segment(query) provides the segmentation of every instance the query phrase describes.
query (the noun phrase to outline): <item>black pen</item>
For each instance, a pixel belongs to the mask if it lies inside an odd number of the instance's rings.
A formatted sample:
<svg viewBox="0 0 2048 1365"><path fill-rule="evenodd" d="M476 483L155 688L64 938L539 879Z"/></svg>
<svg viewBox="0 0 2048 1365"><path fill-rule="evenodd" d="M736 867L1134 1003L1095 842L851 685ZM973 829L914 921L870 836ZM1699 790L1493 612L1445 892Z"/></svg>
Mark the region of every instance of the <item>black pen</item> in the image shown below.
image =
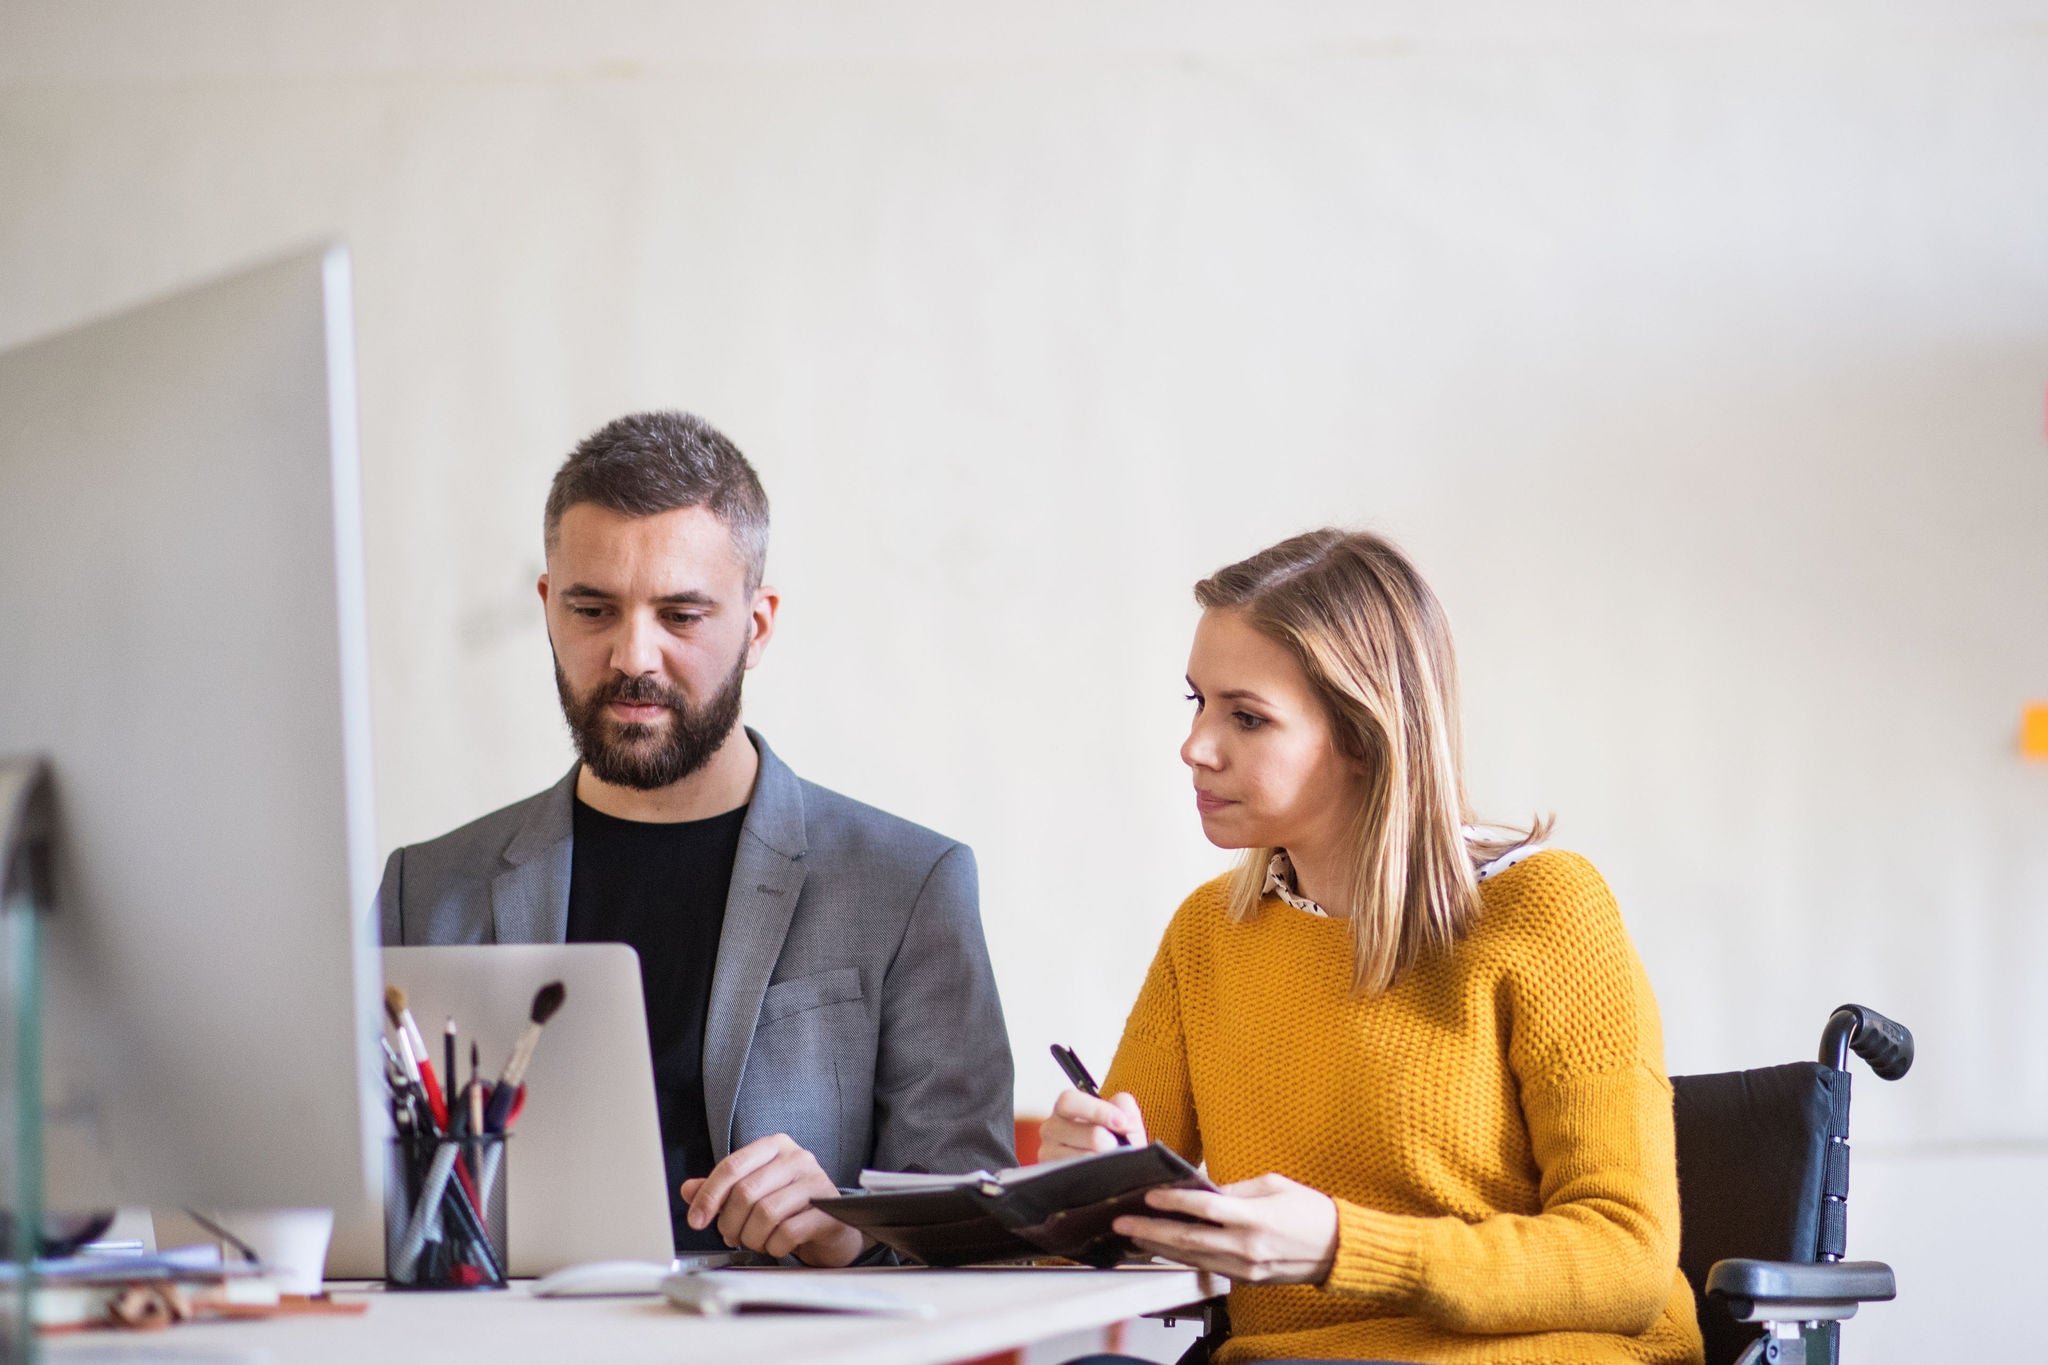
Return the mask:
<svg viewBox="0 0 2048 1365"><path fill-rule="evenodd" d="M1072 1049L1056 1043L1051 1046L1051 1053L1074 1087L1089 1096L1100 1098L1100 1093L1095 1081ZM1119 1146L1130 1146L1130 1140L1123 1132L1112 1129L1112 1135Z"/></svg>
<svg viewBox="0 0 2048 1365"><path fill-rule="evenodd" d="M457 1026L453 1016L448 1016L444 1036L444 1053L446 1068L443 1084L447 1116L446 1133L451 1136L457 1131L458 1124Z"/></svg>

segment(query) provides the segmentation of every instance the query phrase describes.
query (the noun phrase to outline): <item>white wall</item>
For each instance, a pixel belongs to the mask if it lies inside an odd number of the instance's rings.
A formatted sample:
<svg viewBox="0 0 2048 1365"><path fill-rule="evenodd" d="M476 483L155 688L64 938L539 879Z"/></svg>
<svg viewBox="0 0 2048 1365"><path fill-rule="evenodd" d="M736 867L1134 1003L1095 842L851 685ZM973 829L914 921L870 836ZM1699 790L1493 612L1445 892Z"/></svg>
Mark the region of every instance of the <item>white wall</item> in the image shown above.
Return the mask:
<svg viewBox="0 0 2048 1365"><path fill-rule="evenodd" d="M1058 1084L1043 1047L1062 1038L1104 1065L1161 926L1184 891L1224 864L1200 839L1176 755L1192 580L1287 532L1331 521L1385 529L1418 554L1460 627L1475 797L1502 818L1547 808L1614 882L1663 1002L1673 1071L1739 1068L1807 1054L1831 1005L1864 999L1914 1026L1924 1059L1904 1085L1860 1081L1855 1129L1880 1176L1859 1192L1852 1251L1896 1260L1907 1297L1849 1329L1856 1360L1922 1359L1944 1326L2009 1349L2034 1335L1968 1273L2030 1250L1974 1188L2048 1188L2048 1067L2027 998L2048 970L2048 767L2016 756L2019 705L2048 693L2048 7L2032 5L1463 6L1053 6L592 4L508 13L454 5L16 3L0 11L0 345L323 234L356 249L383 844L419 839L542 786L568 763L533 587L545 480L580 435L629 407L684 404L722 424L759 464L774 501L784 631L750 687L749 716L802 773L972 841L1020 1067L1019 1106L1041 1108Z"/></svg>

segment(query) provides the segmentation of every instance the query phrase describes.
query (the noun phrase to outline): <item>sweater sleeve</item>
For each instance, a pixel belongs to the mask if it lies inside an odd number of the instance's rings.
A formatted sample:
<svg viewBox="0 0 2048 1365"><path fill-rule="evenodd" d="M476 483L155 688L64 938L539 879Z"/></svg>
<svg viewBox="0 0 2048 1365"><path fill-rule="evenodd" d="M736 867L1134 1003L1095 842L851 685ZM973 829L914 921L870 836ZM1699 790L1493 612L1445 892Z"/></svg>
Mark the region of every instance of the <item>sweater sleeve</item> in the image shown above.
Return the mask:
<svg viewBox="0 0 2048 1365"><path fill-rule="evenodd" d="M1138 1101L1149 1139L1161 1141L1193 1164L1202 1161L1202 1145L1196 1120L1187 1057L1187 1044L1174 956L1175 935L1171 925L1152 963L1101 1089L1105 1096L1128 1090Z"/></svg>
<svg viewBox="0 0 2048 1365"><path fill-rule="evenodd" d="M1463 1333L1514 1333L1563 1330L1640 1334L1655 1324L1669 1299L1677 1266L1679 1222L1671 1091L1662 1069L1661 1036L1653 997L1609 891L1590 865L1572 857L1561 867L1557 893L1535 909L1504 985L1508 1051L1541 1184L1539 1214L1498 1214L1479 1219L1398 1216L1339 1200L1339 1247L1325 1290L1367 1298Z"/></svg>

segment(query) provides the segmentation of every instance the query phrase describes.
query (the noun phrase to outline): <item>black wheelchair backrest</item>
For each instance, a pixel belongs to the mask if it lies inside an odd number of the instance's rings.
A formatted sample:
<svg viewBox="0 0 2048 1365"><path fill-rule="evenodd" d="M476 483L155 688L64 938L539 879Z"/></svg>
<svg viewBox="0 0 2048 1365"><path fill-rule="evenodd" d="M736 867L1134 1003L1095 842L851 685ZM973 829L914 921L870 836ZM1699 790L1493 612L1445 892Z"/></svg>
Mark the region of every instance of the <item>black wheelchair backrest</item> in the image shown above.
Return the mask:
<svg viewBox="0 0 2048 1365"><path fill-rule="evenodd" d="M1705 1285L1708 1270L1719 1260L1736 1258L1807 1262L1845 1253L1848 1145L1848 1131L1850 1074L1817 1063L1801 1062L1747 1071L1673 1077L1682 1228L1681 1267L1695 1293L1710 1362L1732 1360L1759 1332L1718 1312L1706 1312Z"/></svg>

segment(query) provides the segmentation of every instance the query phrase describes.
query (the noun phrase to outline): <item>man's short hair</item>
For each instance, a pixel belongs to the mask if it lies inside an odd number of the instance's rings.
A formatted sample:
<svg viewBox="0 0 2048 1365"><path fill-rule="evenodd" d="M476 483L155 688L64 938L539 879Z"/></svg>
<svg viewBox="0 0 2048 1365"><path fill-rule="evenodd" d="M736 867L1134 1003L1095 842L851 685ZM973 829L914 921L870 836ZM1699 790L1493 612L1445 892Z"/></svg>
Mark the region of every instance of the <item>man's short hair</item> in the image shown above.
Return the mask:
<svg viewBox="0 0 2048 1365"><path fill-rule="evenodd" d="M554 476L544 514L545 547L552 552L562 515L574 504L593 503L625 516L649 516L688 507L705 507L728 527L745 568L748 593L759 587L764 574L769 530L768 499L752 467L737 448L711 424L692 414L678 411L655 411L620 416L579 443Z"/></svg>

